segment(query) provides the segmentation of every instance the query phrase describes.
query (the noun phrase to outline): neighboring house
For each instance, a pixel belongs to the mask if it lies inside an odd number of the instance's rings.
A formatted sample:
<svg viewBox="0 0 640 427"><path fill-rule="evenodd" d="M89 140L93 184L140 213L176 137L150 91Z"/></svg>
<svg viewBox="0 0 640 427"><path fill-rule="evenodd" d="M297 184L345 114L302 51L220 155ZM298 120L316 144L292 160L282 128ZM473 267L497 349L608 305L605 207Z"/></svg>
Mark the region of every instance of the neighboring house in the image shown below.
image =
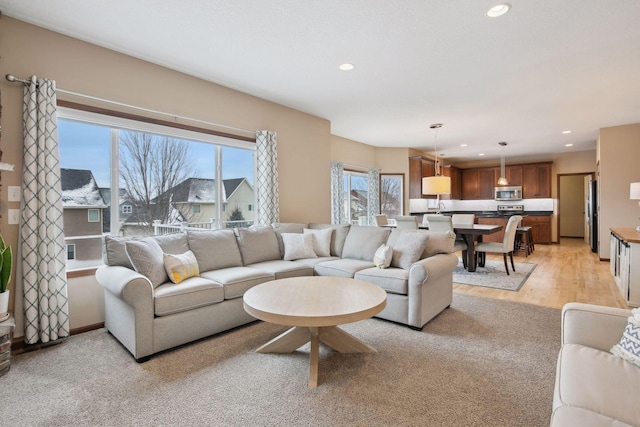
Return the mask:
<svg viewBox="0 0 640 427"><path fill-rule="evenodd" d="M172 207L176 209L184 220L190 223L205 223L215 221L217 217L216 198L216 184L214 179L188 178L168 191ZM252 222L254 218L254 192L252 187L245 178L223 180L222 190L223 194L222 218L226 224L236 207L240 210L245 221ZM161 199L164 195L156 199Z"/></svg>
<svg viewBox="0 0 640 427"><path fill-rule="evenodd" d="M126 222L130 216L135 213L135 207L126 190L121 188L119 191L118 203L119 213L119 219L121 223ZM107 206L103 211L103 231L108 234L111 230L110 222L111 220L111 189L106 187L101 187L99 190Z"/></svg>
<svg viewBox="0 0 640 427"><path fill-rule="evenodd" d="M368 223L366 219L367 215L368 195L366 190L351 190L349 201L350 204L351 220L352 223L359 223L362 225L367 225ZM363 222L359 219L364 217Z"/></svg>
<svg viewBox="0 0 640 427"><path fill-rule="evenodd" d="M104 200L91 171L76 169L61 169L61 179L65 241L67 252L68 265L72 267L81 265L83 261L90 261L102 258L101 247L101 242L103 231L103 213L107 205Z"/></svg>

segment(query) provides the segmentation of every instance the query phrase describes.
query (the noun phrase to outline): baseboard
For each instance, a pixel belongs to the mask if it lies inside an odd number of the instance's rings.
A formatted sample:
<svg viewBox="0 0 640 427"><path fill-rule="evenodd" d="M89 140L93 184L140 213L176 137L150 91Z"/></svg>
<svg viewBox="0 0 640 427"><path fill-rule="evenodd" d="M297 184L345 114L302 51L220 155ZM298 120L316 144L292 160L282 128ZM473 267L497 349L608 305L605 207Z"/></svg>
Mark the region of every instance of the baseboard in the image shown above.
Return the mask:
<svg viewBox="0 0 640 427"><path fill-rule="evenodd" d="M40 343L31 345L24 342L24 337L13 338L11 346L12 352L15 354L35 350L46 347L50 345L54 345L60 342L64 341L64 339L56 341L52 343L45 343L47 344ZM70 331L70 335L75 335L86 332L102 328L104 327L104 322L100 322L95 324L83 326L78 328L75 328Z"/></svg>

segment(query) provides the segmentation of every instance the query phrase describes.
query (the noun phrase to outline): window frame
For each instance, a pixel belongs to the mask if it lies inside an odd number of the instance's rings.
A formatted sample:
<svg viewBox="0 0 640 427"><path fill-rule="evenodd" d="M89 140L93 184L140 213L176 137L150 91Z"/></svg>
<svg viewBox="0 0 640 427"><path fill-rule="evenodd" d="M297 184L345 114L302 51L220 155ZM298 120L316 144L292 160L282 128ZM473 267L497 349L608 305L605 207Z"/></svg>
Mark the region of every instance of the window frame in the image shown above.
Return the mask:
<svg viewBox="0 0 640 427"><path fill-rule="evenodd" d="M119 142L114 144L120 130L149 133L189 141L213 144L216 148L216 194L223 194L222 171L222 147L229 147L253 151L253 180L257 176L255 152L256 152L256 137L247 137L225 133L210 129L187 125L182 123L174 123L142 116L96 107L58 100L57 120L73 121L92 125L108 127L111 131L110 166L111 173L110 188L119 188ZM115 207L120 205L118 191L111 191L110 205L111 229L110 234L118 234L120 230L120 219L121 209ZM92 273L98 265L68 270L74 277ZM220 222L216 225L221 229L222 223L222 206L224 202L220 199L218 216ZM258 196L254 193L254 205Z"/></svg>
<svg viewBox="0 0 640 427"><path fill-rule="evenodd" d="M101 210L97 208L88 208L87 211L87 222L92 223L101 222L102 219ZM92 219L92 213L97 213L97 219Z"/></svg>
<svg viewBox="0 0 640 427"><path fill-rule="evenodd" d="M381 214L386 214L383 210L383 193L382 189L383 185L382 182L384 178L395 177L400 179L400 199L400 206L399 215L404 215L404 193L405 195L404 187L405 183L404 180L405 176L404 173L379 173L379 201L380 205L379 208Z"/></svg>

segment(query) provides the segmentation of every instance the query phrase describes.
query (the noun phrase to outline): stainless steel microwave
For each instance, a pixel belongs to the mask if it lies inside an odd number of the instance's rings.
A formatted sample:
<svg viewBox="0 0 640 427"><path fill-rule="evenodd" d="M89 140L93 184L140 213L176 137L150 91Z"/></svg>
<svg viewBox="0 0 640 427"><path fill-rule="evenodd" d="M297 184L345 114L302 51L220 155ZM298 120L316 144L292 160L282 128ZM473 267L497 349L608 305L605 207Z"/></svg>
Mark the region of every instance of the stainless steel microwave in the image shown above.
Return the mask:
<svg viewBox="0 0 640 427"><path fill-rule="evenodd" d="M502 186L500 187L495 187L495 200L500 201L513 201L522 200L522 186Z"/></svg>

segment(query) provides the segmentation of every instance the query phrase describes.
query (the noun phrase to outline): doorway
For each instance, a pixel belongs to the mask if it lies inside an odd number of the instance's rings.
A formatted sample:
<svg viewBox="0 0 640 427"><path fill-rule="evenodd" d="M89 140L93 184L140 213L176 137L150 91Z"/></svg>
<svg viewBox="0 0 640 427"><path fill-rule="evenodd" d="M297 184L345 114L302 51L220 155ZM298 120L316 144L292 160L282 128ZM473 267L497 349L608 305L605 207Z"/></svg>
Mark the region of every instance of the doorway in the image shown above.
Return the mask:
<svg viewBox="0 0 640 427"><path fill-rule="evenodd" d="M580 238L584 240L587 245L590 241L590 225L591 219L589 215L588 203L589 199L590 183L594 175L593 173L578 173L574 174L568 174L558 175L558 237Z"/></svg>

